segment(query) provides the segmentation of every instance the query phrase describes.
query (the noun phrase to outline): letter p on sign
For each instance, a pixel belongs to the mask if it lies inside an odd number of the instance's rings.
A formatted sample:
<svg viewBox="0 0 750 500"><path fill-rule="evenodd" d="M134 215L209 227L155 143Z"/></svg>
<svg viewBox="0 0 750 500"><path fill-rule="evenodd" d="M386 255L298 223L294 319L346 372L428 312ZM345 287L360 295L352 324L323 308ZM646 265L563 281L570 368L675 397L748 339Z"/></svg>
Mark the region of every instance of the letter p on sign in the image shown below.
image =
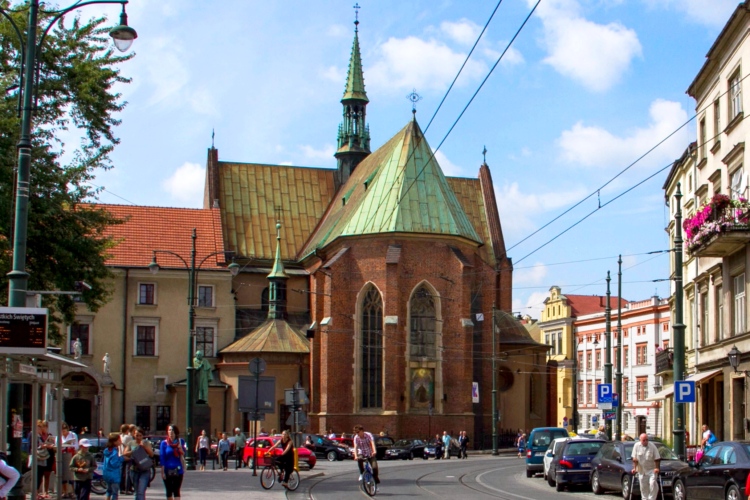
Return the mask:
<svg viewBox="0 0 750 500"><path fill-rule="evenodd" d="M695 403L696 399L695 382L693 381L675 381L675 403Z"/></svg>

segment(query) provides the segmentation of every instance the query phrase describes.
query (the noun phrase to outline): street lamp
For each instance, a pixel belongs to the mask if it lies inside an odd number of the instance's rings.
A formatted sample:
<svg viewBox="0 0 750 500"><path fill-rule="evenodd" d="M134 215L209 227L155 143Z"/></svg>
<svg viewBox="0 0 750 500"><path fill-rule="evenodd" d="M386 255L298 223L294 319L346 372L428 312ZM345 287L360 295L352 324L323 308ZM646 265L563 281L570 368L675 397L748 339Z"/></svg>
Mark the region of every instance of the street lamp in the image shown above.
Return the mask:
<svg viewBox="0 0 750 500"><path fill-rule="evenodd" d="M195 301L197 281L197 273L205 262L211 257L226 253L222 251L213 252L207 255L196 265L196 228L192 232L192 246L190 260L190 264L181 256L173 251L165 250L153 250L153 261L147 266L152 274L156 274L161 270L156 257L159 252L174 256L182 262L189 273L188 296L189 313L188 332L188 357L186 387L186 432L187 440L186 469L195 471L195 463L193 446L189 444L193 442L193 428L194 379L193 374L194 341ZM240 267L234 260L228 267L233 277L238 274Z"/></svg>
<svg viewBox="0 0 750 500"><path fill-rule="evenodd" d="M742 373L746 375L750 375L750 371L744 370L738 370L741 360L742 353L738 350L736 346L733 347L728 354L728 358L730 365L733 369L735 374Z"/></svg>
<svg viewBox="0 0 750 500"><path fill-rule="evenodd" d="M64 9L44 12L55 16L43 30L37 44L37 29L40 0L30 0L28 10L28 28L24 39L22 27L18 26L10 14L18 11L0 7L0 15L8 21L16 35L21 47L21 79L20 90L21 134L17 145L18 159L14 223L12 270L8 275L9 281L9 293L8 306L13 307L25 307L28 274L26 270L26 262L29 202L30 171L32 147L32 120L36 98L35 92L38 87L37 56L41 52L46 35L59 19L67 13L87 5L98 4L121 4L123 9L119 26L110 32L116 46L121 51L126 50L137 36L135 30L127 26L127 16L124 9L129 0L100 0L78 1ZM12 464L17 470L21 470L21 438L12 438L10 447ZM16 390L8 404L12 408L21 408L23 404L22 390ZM17 484L8 496L12 498L23 498L21 485Z"/></svg>

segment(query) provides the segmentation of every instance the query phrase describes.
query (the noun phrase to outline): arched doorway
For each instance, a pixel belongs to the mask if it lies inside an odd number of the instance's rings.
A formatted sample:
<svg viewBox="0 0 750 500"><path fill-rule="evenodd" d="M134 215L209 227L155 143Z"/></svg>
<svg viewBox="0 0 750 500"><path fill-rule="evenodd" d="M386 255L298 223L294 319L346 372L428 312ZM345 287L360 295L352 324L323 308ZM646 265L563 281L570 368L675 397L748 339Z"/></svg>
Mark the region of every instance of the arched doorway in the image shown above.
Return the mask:
<svg viewBox="0 0 750 500"><path fill-rule="evenodd" d="M102 409L96 405L99 392L99 386L95 379L86 373L78 372L75 372L64 375L63 379L64 387L69 391L63 405L64 419L69 425L71 429L80 434L84 427L88 429L90 433L96 433L96 429L100 426L99 419L99 411Z"/></svg>
<svg viewBox="0 0 750 500"><path fill-rule="evenodd" d="M92 402L86 399L75 398L77 399L66 399L64 403L64 417L71 429L75 429L79 433L84 427L92 430Z"/></svg>

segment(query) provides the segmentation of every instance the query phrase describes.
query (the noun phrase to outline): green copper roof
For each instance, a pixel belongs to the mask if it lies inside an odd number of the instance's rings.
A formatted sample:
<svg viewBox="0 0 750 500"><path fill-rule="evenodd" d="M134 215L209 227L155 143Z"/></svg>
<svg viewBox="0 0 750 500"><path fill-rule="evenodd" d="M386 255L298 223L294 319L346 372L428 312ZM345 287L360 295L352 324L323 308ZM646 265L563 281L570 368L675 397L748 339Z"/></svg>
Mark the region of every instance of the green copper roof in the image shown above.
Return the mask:
<svg viewBox="0 0 750 500"><path fill-rule="evenodd" d="M284 266L281 259L280 247L281 245L280 241L281 237L280 236L281 225L278 221L276 226L277 230L277 242L276 253L274 263L271 272L268 276L269 279L288 279L288 275L286 274Z"/></svg>
<svg viewBox="0 0 750 500"><path fill-rule="evenodd" d="M462 237L478 243L482 241L445 177L417 123L414 119L383 146L369 156L358 165L345 185L341 187L327 214L300 255L305 256L343 236L401 232Z"/></svg>
<svg viewBox="0 0 750 500"><path fill-rule="evenodd" d="M350 99L356 99L369 102L365 90L363 73L360 50L357 31L355 31L353 44L350 59L345 90L342 101Z"/></svg>

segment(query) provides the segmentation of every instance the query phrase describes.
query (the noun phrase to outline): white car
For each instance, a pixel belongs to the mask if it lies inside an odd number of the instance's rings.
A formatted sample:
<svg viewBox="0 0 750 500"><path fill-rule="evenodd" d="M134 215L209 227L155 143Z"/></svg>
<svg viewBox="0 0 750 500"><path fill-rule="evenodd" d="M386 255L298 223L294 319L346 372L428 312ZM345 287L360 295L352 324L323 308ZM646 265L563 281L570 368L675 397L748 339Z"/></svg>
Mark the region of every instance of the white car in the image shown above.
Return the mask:
<svg viewBox="0 0 750 500"><path fill-rule="evenodd" d="M572 439L568 437L564 437L562 438L557 438L552 441L549 446L545 453L543 460L543 467L544 465L543 473L544 479L548 481L548 473L555 453L562 444Z"/></svg>

